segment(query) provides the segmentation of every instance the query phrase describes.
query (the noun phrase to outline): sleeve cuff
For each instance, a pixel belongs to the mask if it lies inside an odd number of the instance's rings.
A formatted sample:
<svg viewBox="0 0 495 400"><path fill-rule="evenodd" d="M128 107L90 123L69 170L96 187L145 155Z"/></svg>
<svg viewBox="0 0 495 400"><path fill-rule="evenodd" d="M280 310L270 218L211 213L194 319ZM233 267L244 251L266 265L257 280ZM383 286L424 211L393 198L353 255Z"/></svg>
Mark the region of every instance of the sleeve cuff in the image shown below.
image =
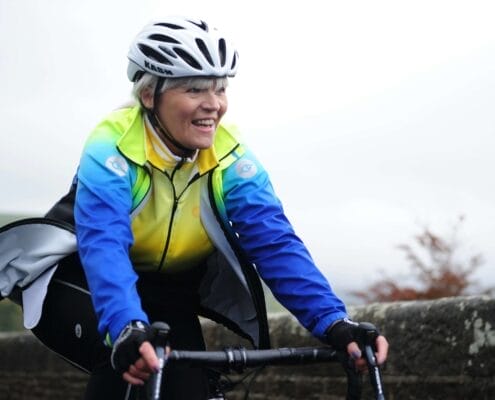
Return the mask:
<svg viewBox="0 0 495 400"><path fill-rule="evenodd" d="M325 339L327 329L332 325L338 321L350 317L344 312L339 312L337 313L333 313L322 319L318 323L312 331L312 334L316 337L320 339Z"/></svg>

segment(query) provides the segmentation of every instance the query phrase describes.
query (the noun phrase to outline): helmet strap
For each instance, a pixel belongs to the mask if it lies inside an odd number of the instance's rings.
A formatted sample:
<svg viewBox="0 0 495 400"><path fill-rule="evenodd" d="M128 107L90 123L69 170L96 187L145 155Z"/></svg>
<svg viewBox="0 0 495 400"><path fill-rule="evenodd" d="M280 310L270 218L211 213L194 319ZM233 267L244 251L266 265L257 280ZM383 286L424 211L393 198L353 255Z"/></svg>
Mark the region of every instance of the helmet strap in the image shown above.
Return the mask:
<svg viewBox="0 0 495 400"><path fill-rule="evenodd" d="M176 140L171 134L163 125L160 120L158 116L159 100L160 102L161 91L165 78L160 77L157 82L154 92L153 97L153 108L151 109L145 108L150 121L152 125L161 135L172 143L176 147L184 153L180 156L187 157L192 157L196 151L196 149L192 149L185 146Z"/></svg>

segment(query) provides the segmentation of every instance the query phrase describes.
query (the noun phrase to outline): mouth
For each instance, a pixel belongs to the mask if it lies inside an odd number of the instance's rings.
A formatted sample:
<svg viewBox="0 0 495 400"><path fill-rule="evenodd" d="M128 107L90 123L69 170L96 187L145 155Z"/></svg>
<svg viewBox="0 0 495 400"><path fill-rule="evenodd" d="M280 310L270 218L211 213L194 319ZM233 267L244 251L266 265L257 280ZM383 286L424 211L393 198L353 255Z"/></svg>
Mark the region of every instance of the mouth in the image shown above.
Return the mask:
<svg viewBox="0 0 495 400"><path fill-rule="evenodd" d="M192 121L192 124L199 127L204 128L214 128L215 126L215 120L211 118L207 118L209 119L196 119Z"/></svg>

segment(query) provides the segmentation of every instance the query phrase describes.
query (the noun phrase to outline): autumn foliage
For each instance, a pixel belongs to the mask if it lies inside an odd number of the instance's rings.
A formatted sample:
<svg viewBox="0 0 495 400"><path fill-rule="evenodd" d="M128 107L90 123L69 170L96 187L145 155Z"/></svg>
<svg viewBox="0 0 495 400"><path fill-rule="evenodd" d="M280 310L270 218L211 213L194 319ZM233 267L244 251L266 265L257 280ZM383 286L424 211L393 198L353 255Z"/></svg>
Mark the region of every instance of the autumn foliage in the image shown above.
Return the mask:
<svg viewBox="0 0 495 400"><path fill-rule="evenodd" d="M434 233L428 228L424 228L420 234L414 237L413 245L401 244L397 248L404 253L410 267L409 284L402 284L399 279L386 276L372 284L364 290L351 293L367 302L417 300L426 300L471 294L474 290L478 293L491 293L493 289L480 289L472 274L483 264L483 258L480 253L463 259L458 256L458 250L457 233L465 218L460 216L453 228L451 237L444 238Z"/></svg>

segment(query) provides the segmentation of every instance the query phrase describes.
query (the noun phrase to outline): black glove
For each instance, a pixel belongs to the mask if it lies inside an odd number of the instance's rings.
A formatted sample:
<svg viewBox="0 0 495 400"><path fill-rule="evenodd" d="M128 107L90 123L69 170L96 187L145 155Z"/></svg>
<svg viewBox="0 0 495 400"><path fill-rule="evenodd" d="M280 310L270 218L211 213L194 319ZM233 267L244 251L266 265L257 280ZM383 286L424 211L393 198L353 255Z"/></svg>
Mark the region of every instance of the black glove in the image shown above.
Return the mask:
<svg viewBox="0 0 495 400"><path fill-rule="evenodd" d="M337 350L346 351L348 343L355 342L362 348L366 345L371 345L374 349L376 337L380 334L377 328L372 324L366 322L358 323L345 318L345 319L339 321L330 327L326 332L327 342Z"/></svg>
<svg viewBox="0 0 495 400"><path fill-rule="evenodd" d="M111 365L117 372L122 373L128 370L129 366L135 363L140 357L139 348L143 342L152 340L153 336L152 327L140 321L133 321L124 327L113 346L113 349L111 355Z"/></svg>
<svg viewBox="0 0 495 400"><path fill-rule="evenodd" d="M346 351L347 345L357 339L358 329L359 324L350 320L346 318L337 322L328 329L326 333L327 340L330 345L337 350Z"/></svg>

